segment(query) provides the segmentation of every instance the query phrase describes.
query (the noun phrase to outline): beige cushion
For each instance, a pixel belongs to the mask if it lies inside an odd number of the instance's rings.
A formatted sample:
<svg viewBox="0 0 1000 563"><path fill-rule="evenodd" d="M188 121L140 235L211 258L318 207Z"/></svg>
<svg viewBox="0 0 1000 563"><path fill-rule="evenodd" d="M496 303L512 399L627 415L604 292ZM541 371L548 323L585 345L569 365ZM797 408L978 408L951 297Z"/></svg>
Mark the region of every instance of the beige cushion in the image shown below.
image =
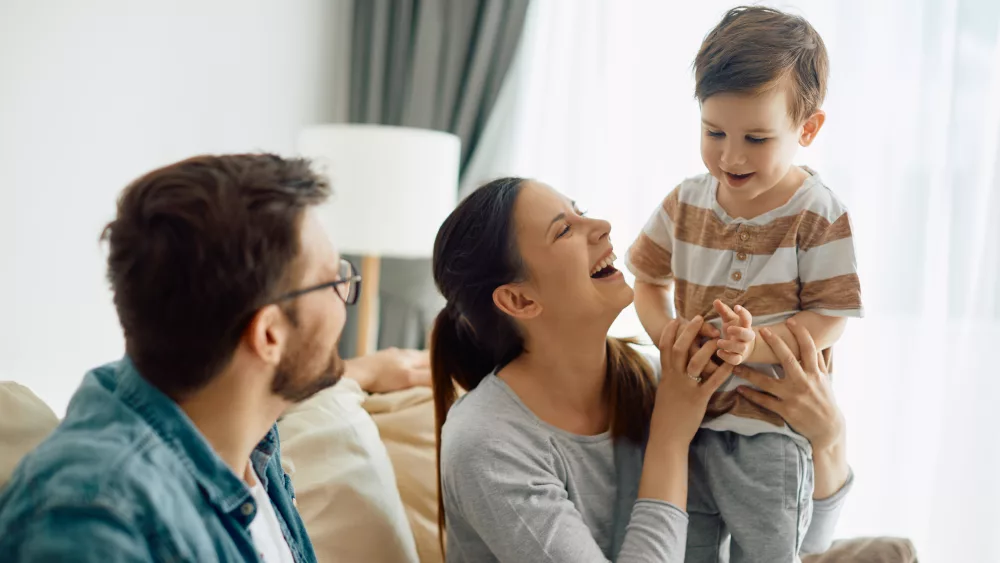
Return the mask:
<svg viewBox="0 0 1000 563"><path fill-rule="evenodd" d="M398 485L416 543L421 563L439 563L443 562L438 539L437 514L437 480L433 400L430 389L421 387L384 395L372 395L364 406L372 415L394 466Z"/></svg>
<svg viewBox="0 0 1000 563"><path fill-rule="evenodd" d="M0 381L0 489L6 484L20 460L40 443L55 429L59 422L53 411L40 399L26 387L10 381Z"/></svg>
<svg viewBox="0 0 1000 563"><path fill-rule="evenodd" d="M879 537L877 538L858 538L836 541L828 551L822 554L810 555L802 558L803 563L916 563L917 559L915 549L911 541L901 538Z"/></svg>
<svg viewBox="0 0 1000 563"><path fill-rule="evenodd" d="M283 464L295 487L297 505L320 562L367 562L404 563L417 561L416 547L397 488L393 468L373 420L362 407L366 395L353 380L344 379L334 387L323 391L287 412L278 423Z"/></svg>

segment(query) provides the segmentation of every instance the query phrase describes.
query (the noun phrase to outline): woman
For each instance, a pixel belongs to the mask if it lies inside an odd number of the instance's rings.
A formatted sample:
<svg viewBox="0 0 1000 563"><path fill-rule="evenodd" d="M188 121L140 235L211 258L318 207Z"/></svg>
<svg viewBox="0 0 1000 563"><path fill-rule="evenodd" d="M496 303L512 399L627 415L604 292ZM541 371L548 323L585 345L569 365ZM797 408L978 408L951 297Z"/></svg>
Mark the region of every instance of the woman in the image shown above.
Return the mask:
<svg viewBox="0 0 1000 563"><path fill-rule="evenodd" d="M710 362L717 347L714 338L699 348L694 345L703 327L702 319L670 322L659 341L660 360L649 361L624 341L606 337L612 322L632 300L633 293L614 266L609 223L584 216L571 201L544 184L510 177L487 184L466 198L441 226L434 248L434 280L449 304L435 322L431 352L438 430L442 525L447 522L447 561L550 561L554 562L633 561L683 561L685 548L688 447L701 422L710 395L733 370ZM812 525L803 544L804 552L826 549L850 476L843 453L843 427L807 333L800 333L804 367L786 353L786 369L794 373L780 382L740 373L776 397L750 392L748 397L784 416L815 448L817 498ZM456 403L455 383L470 392ZM781 341L766 335L771 346L788 351Z"/></svg>

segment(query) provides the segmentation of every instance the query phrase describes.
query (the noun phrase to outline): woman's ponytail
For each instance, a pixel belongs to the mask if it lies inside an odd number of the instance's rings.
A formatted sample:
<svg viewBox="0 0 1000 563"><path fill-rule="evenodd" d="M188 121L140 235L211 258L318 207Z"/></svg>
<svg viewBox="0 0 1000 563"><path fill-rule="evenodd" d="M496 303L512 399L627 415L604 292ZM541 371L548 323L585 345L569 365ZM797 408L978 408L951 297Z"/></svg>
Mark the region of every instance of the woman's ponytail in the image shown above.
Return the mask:
<svg viewBox="0 0 1000 563"><path fill-rule="evenodd" d="M608 337L607 342L607 380L611 411L611 433L615 439L625 439L640 445L645 442L655 402L656 390L653 368L642 354L635 349L637 340Z"/></svg>
<svg viewBox="0 0 1000 563"><path fill-rule="evenodd" d="M448 412L458 398L458 387L469 392L497 367L492 351L483 349L477 342L469 322L450 304L437 315L430 337L430 350L433 394L435 415L435 434L438 487L438 517L439 539L443 555L445 540L445 517L441 476L441 434Z"/></svg>

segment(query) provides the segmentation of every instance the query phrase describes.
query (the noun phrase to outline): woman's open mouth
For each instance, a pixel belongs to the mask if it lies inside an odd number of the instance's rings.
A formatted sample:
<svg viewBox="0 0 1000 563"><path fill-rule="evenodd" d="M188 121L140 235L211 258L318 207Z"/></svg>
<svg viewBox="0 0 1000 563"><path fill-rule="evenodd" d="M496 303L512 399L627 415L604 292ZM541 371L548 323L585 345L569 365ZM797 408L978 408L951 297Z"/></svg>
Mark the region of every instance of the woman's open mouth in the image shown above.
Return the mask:
<svg viewBox="0 0 1000 563"><path fill-rule="evenodd" d="M591 272L590 278L595 279L604 279L612 276L619 272L614 266L613 263L616 258L613 252L607 256L595 265Z"/></svg>
<svg viewBox="0 0 1000 563"><path fill-rule="evenodd" d="M746 174L735 174L726 172L727 183L733 187L738 187L744 184L748 181L753 177L755 173L751 172Z"/></svg>

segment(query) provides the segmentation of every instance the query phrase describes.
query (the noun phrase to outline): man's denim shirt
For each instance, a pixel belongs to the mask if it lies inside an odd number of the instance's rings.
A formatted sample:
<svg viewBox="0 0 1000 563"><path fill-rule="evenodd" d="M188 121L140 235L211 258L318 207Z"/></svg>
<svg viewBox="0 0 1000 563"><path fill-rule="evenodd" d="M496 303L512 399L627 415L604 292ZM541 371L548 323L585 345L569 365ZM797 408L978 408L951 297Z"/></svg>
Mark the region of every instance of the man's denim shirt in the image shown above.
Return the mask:
<svg viewBox="0 0 1000 563"><path fill-rule="evenodd" d="M90 371L69 405L66 418L46 441L22 460L0 497L0 562L171 562L260 561L247 528L258 510L247 486L219 457L177 404L141 378L131 361L127 358ZM277 430L274 426L251 454L251 462L271 500L296 563L314 563L314 551L293 502L294 496L289 477L282 471Z"/></svg>

